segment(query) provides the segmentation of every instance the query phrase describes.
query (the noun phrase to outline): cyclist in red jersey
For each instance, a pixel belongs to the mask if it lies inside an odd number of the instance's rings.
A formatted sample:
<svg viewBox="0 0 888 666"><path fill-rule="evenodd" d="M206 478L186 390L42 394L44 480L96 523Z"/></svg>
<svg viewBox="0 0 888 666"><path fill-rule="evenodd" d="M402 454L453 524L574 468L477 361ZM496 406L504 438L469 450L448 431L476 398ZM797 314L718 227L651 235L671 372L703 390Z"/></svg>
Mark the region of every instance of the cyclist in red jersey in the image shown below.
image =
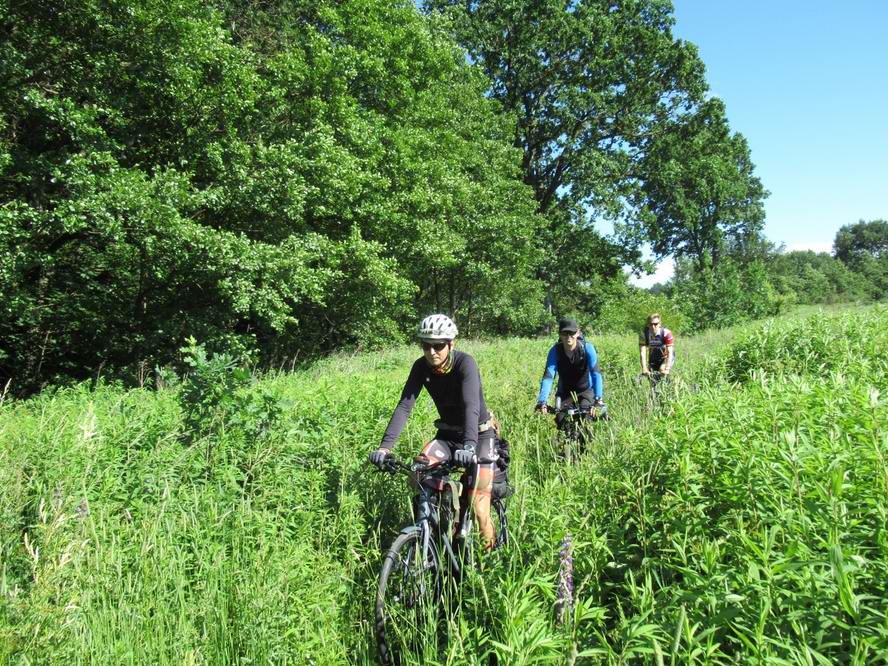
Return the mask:
<svg viewBox="0 0 888 666"><path fill-rule="evenodd" d="M668 376L674 364L675 354L673 333L662 325L661 314L656 312L649 315L646 325L639 338L641 370L643 375L650 376L651 371L658 372L664 376Z"/></svg>

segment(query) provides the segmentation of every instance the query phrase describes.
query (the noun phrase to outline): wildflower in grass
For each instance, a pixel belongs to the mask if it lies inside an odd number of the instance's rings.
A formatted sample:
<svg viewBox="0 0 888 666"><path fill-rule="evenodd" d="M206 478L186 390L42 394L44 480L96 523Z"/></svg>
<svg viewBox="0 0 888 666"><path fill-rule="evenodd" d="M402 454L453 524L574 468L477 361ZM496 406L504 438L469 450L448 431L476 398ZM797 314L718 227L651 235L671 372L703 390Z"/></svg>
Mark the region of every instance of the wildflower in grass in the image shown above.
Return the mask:
<svg viewBox="0 0 888 666"><path fill-rule="evenodd" d="M573 572L572 539L570 534L566 534L560 551L559 582L558 596L556 602L556 606L559 623L564 624L570 615L573 604Z"/></svg>
<svg viewBox="0 0 888 666"><path fill-rule="evenodd" d="M78 517L82 520L89 516L90 512L88 501L86 498L83 498L76 510Z"/></svg>

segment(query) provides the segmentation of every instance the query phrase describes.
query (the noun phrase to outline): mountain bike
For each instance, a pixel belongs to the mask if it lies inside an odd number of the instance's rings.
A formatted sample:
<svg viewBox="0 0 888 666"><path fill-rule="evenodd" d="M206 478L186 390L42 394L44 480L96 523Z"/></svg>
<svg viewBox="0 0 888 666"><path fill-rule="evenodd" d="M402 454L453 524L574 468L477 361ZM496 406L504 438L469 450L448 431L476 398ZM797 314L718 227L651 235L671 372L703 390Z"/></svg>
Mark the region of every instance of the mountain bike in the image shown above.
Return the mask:
<svg viewBox="0 0 888 666"><path fill-rule="evenodd" d="M379 658L382 664L398 664L403 653L421 653L428 650L437 651L439 636L444 628L446 603L445 596L447 581L458 582L471 562L472 515L467 503L462 506L462 483L449 475L454 469L463 470L453 462L433 463L421 456L408 465L389 454L382 469L392 474L401 473L409 477L418 492L414 499L414 523L403 528L384 556L378 584L375 606L376 635ZM509 536L503 497L493 496L491 502L491 518L497 521L495 548L507 545ZM459 533L454 535L455 518L459 518Z"/></svg>
<svg viewBox="0 0 888 666"><path fill-rule="evenodd" d="M647 383L649 390L647 393L647 406L648 410L659 408L661 395L671 382L671 375L663 373L657 370L651 370L648 375L640 374L637 378L637 383L641 386Z"/></svg>
<svg viewBox="0 0 888 666"><path fill-rule="evenodd" d="M554 409L550 407L548 411L553 414L557 422L559 415L563 415L558 436L560 452L565 461L570 464L576 461L584 450L592 435L591 424L596 421L608 419L607 408L603 406L579 406L569 403L563 406L560 398L556 398L556 404Z"/></svg>

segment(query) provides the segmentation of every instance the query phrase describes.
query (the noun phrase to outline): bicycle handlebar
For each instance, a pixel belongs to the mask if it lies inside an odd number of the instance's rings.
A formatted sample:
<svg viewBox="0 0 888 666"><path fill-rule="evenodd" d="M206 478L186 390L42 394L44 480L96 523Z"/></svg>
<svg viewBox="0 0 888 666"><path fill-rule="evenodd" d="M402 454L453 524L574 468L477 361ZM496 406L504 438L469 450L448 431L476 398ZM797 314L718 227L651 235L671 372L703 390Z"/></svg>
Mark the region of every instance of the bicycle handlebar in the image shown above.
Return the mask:
<svg viewBox="0 0 888 666"><path fill-rule="evenodd" d="M446 472L457 466L453 461L441 461L435 462L429 461L415 460L410 463L402 461L393 454L389 454L384 458L382 470L393 473L400 471L410 474L419 472L430 473L435 471Z"/></svg>
<svg viewBox="0 0 888 666"><path fill-rule="evenodd" d="M591 421L608 420L607 408L604 404L598 405L593 405L587 406L580 406L572 405L564 407L546 405L547 409L546 413L553 416L557 419L561 415L575 421L579 421L588 417Z"/></svg>
<svg viewBox="0 0 888 666"><path fill-rule="evenodd" d="M595 407L578 407L573 406L556 409L550 407L548 411L554 416L560 414L564 414L568 416L572 416L595 415Z"/></svg>
<svg viewBox="0 0 888 666"><path fill-rule="evenodd" d="M385 471L393 474L397 472L402 472L410 475L414 474L425 475L439 474L443 475L455 469L463 469L463 466L452 460L441 461L415 460L411 463L407 463L399 459L393 454L389 454L384 459L380 471ZM487 464L496 462L497 458L476 458L474 462L478 464Z"/></svg>

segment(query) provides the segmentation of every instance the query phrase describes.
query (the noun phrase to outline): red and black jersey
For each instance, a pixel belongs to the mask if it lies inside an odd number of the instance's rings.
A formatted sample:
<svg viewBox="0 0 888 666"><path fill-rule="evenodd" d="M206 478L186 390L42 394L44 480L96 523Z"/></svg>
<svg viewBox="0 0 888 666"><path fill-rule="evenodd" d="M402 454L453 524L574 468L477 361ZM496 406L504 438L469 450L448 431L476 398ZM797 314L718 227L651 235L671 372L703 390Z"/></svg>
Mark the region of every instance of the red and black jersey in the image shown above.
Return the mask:
<svg viewBox="0 0 888 666"><path fill-rule="evenodd" d="M653 369L658 369L665 360L668 347L672 346L671 355L673 362L675 357L674 344L674 337L671 331L665 327L660 327L659 332L655 334L647 325L641 333L639 340L639 344L647 347L649 363Z"/></svg>

